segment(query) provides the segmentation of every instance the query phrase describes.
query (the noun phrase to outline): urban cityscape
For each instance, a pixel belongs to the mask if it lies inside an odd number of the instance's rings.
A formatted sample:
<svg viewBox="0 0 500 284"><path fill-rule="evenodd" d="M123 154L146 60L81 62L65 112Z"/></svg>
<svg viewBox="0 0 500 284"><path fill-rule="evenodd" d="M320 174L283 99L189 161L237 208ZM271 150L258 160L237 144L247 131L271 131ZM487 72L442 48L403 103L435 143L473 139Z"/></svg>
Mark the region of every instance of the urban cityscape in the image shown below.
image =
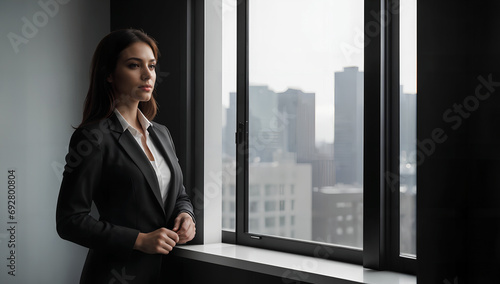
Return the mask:
<svg viewBox="0 0 500 284"><path fill-rule="evenodd" d="M250 85L249 94L249 229L251 233L359 248L363 247L363 110L364 106L363 99L363 72L357 67L346 67L341 71L335 72L334 117L334 136L334 142L316 141L316 131L326 131L316 128L316 94L291 87L283 92L275 92L265 85ZM416 143L416 94L406 94L401 91L400 98L400 204L400 252L411 255L416 255L416 161L415 157ZM223 167L225 171L235 171L236 155L234 140L236 125L236 93L230 93L223 134ZM223 198L223 229L235 230L236 192L235 180L225 179L222 186Z"/></svg>

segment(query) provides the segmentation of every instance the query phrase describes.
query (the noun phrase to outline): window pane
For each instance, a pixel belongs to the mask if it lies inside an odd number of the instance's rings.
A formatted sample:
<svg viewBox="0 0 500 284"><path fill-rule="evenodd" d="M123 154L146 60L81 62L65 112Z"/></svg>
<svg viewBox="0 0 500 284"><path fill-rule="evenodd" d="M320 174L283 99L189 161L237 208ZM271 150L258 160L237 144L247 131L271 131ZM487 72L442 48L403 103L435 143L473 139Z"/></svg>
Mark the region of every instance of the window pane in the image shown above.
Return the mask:
<svg viewBox="0 0 500 284"><path fill-rule="evenodd" d="M362 247L362 191L363 107L363 31L364 23L363 0L336 1L326 0L249 0L249 154L249 229L251 233L356 247ZM263 206L257 208L251 204L259 201ZM261 194L255 194L254 188L262 188Z"/></svg>
<svg viewBox="0 0 500 284"><path fill-rule="evenodd" d="M400 188L400 253L408 255L416 256L416 153L417 149L416 142L416 96L417 92L416 77L416 0L407 0L400 3L400 80L401 84L400 93Z"/></svg>
<svg viewBox="0 0 500 284"><path fill-rule="evenodd" d="M222 218L223 230L235 231L235 224L236 214L234 205L236 200L235 192L236 184L236 149L234 140L236 127L236 97L235 93L236 89L236 10L237 0L224 0L222 3L222 15L221 13L223 31L222 35L223 41L222 45L223 51L223 84L222 105L225 110L222 116L223 125L222 138L222 166L222 194L223 204L227 203L233 205L223 207Z"/></svg>

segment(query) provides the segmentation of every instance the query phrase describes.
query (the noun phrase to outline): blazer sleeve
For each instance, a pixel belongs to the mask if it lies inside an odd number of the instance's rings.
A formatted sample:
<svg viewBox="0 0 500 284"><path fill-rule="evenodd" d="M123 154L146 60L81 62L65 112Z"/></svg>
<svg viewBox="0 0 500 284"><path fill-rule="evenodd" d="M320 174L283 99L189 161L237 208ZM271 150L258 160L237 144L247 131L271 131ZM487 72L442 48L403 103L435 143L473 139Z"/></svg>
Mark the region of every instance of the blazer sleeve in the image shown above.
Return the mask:
<svg viewBox="0 0 500 284"><path fill-rule="evenodd" d="M179 193L177 197L176 208L176 212L175 216L179 215L179 214L184 212L189 214L193 220L194 224L196 221L195 216L193 211L193 207L189 198L185 190L184 186L182 186L182 190Z"/></svg>
<svg viewBox="0 0 500 284"><path fill-rule="evenodd" d="M196 223L195 215L193 206L183 184L184 183L181 183L181 187L177 194L175 206L174 215L175 217L181 213L185 212L189 214L192 218L194 223ZM161 125L165 133L169 140L171 147L172 145L173 153L176 155L176 151L174 143L170 133L167 127L163 125ZM178 163L178 160L177 155L176 157L177 161L171 161L177 163ZM180 170L180 166L179 164L179 168Z"/></svg>
<svg viewBox="0 0 500 284"><path fill-rule="evenodd" d="M69 152L66 157L66 163L63 174L63 178L58 198L56 212L56 226L58 234L62 238L89 248L110 250L116 253L128 253L132 250L139 232L138 230L115 225L103 220L97 220L89 215L94 195L100 187L103 157L98 137L92 136L88 130L78 128L73 134L70 141Z"/></svg>

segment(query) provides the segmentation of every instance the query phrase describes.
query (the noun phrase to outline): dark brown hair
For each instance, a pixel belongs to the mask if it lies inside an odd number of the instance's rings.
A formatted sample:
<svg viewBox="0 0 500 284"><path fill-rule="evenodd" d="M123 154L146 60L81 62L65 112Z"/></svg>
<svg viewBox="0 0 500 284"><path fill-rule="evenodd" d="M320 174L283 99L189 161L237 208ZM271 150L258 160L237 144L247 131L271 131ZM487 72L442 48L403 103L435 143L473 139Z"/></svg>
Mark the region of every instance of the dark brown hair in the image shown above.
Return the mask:
<svg viewBox="0 0 500 284"><path fill-rule="evenodd" d="M96 49L93 56L90 73L90 84L85 101L82 121L78 127L109 117L112 113L115 107L116 99L111 85L107 80L108 76L114 72L121 52L133 43L139 42L143 42L149 45L153 52L155 59L158 60L159 55L159 51L155 40L142 31L134 29L124 29L113 31L101 40ZM149 101L139 103L139 108L143 113L147 119L152 120L156 115L158 107L155 98L156 91L154 91Z"/></svg>

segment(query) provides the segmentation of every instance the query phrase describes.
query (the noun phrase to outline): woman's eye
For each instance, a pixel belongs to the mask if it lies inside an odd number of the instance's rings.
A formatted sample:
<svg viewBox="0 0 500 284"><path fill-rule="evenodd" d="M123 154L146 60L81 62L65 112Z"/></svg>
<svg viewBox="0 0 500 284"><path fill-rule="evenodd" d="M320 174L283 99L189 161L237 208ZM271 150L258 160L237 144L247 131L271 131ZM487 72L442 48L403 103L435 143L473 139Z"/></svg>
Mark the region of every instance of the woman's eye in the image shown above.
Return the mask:
<svg viewBox="0 0 500 284"><path fill-rule="evenodd" d="M156 65L151 65L148 67L152 70L155 70L156 69Z"/></svg>
<svg viewBox="0 0 500 284"><path fill-rule="evenodd" d="M128 67L133 68L137 68L140 66L138 64L134 63L128 65L130 66Z"/></svg>

